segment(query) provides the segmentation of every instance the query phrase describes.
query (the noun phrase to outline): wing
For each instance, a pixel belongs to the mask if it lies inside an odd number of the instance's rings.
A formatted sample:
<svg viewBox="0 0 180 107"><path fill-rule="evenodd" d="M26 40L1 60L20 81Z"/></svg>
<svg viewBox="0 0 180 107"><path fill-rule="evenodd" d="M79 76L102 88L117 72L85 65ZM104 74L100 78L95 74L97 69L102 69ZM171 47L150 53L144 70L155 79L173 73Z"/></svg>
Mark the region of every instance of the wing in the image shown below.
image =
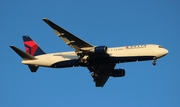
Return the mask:
<svg viewBox="0 0 180 107"><path fill-rule="evenodd" d="M72 48L75 48L76 50L77 51L81 49L82 48L92 47L94 46L82 40L74 35L70 33L64 29L60 27L51 21L45 18L43 18L43 22L44 20L50 27L54 29L55 33L60 37L61 37L64 42Z"/></svg>
<svg viewBox="0 0 180 107"><path fill-rule="evenodd" d="M99 78L95 80L96 87L103 87L107 80L108 80L109 76L104 74L105 75L99 75Z"/></svg>
<svg viewBox="0 0 180 107"><path fill-rule="evenodd" d="M94 66L90 66L87 68L91 71L89 72L93 72L92 75L92 76L94 79L94 81L96 85L96 87L103 87L104 85L108 79L110 75L108 74L111 74L114 69L115 65L114 63L107 63L109 64Z"/></svg>

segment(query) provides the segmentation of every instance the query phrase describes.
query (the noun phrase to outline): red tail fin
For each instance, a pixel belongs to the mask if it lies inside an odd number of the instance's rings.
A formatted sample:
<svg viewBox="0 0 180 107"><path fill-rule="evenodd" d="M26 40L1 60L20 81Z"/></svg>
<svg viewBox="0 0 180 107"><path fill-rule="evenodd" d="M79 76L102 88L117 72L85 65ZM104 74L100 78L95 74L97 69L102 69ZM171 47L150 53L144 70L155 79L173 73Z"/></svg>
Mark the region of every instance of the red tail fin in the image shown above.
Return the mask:
<svg viewBox="0 0 180 107"><path fill-rule="evenodd" d="M23 39L25 47L26 52L32 55L33 56L42 55L40 54L45 54L45 52L40 48L36 42L32 40L29 36L23 36Z"/></svg>

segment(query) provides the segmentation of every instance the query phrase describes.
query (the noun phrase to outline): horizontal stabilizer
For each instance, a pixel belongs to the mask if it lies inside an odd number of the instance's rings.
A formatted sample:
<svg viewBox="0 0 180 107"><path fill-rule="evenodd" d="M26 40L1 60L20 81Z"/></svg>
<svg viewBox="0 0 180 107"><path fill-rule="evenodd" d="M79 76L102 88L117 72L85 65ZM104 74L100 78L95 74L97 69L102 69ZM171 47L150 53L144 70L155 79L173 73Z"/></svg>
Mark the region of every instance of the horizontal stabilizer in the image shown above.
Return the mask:
<svg viewBox="0 0 180 107"><path fill-rule="evenodd" d="M32 72L36 72L39 67L40 66L32 65L28 65L28 66L31 71Z"/></svg>
<svg viewBox="0 0 180 107"><path fill-rule="evenodd" d="M25 52L14 46L10 46L19 56L25 60L32 60L36 59L36 58L29 54Z"/></svg>

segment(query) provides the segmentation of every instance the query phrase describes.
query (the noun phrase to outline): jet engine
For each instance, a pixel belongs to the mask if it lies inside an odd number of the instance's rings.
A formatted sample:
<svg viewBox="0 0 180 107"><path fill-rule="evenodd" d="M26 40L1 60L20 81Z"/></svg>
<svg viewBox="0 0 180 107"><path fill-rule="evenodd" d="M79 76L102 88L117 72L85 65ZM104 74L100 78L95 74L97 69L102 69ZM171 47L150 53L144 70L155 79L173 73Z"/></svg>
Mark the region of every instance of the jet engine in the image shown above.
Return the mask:
<svg viewBox="0 0 180 107"><path fill-rule="evenodd" d="M108 48L106 47L108 46L95 46L97 47L93 47L91 50L90 48L90 52L97 53L106 53Z"/></svg>
<svg viewBox="0 0 180 107"><path fill-rule="evenodd" d="M123 69L115 69L111 72L113 73L109 76L116 77L121 77L125 76L125 70Z"/></svg>

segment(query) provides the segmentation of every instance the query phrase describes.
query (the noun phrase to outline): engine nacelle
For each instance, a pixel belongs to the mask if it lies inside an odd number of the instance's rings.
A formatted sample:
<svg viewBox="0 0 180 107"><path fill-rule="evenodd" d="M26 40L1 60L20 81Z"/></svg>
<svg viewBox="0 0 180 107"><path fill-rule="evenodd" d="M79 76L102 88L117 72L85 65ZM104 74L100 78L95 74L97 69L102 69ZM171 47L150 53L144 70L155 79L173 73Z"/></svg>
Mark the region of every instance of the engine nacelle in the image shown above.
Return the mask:
<svg viewBox="0 0 180 107"><path fill-rule="evenodd" d="M90 48L90 52L97 53L106 53L107 51L107 46L97 46L95 47L91 49Z"/></svg>
<svg viewBox="0 0 180 107"><path fill-rule="evenodd" d="M123 69L115 69L111 72L113 73L109 76L116 77L121 77L125 76L125 70Z"/></svg>

